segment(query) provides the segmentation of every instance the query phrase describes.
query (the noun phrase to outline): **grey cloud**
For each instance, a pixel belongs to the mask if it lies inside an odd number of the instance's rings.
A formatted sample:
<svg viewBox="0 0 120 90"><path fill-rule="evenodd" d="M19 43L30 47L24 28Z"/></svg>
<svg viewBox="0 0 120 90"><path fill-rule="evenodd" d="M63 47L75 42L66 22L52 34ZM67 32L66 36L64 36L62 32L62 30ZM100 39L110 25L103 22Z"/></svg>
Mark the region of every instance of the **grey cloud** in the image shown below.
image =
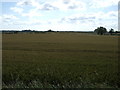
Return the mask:
<svg viewBox="0 0 120 90"><path fill-rule="evenodd" d="M6 20L10 20L12 18L6 17L8 18L3 18Z"/></svg>
<svg viewBox="0 0 120 90"><path fill-rule="evenodd" d="M68 19L72 21L85 20L93 20L97 18L94 17L73 17L75 18L70 18Z"/></svg>
<svg viewBox="0 0 120 90"><path fill-rule="evenodd" d="M60 22L66 22L70 23L83 22L81 23L89 22L93 22L94 24L94 22L96 18L96 17L93 16L89 17L84 17L80 16L82 17L78 17L68 18L62 18Z"/></svg>
<svg viewBox="0 0 120 90"><path fill-rule="evenodd" d="M63 3L65 4L69 4L70 2L70 0L64 0Z"/></svg>
<svg viewBox="0 0 120 90"><path fill-rule="evenodd" d="M74 4L74 5L69 6L68 9L74 9L78 8L78 6Z"/></svg>
<svg viewBox="0 0 120 90"><path fill-rule="evenodd" d="M43 8L41 9L44 10L57 10L58 8L53 6L49 4L44 4Z"/></svg>
<svg viewBox="0 0 120 90"><path fill-rule="evenodd" d="M6 22L4 23L9 22L11 21L11 18L7 17L6 19L5 16L2 20L2 22Z"/></svg>
<svg viewBox="0 0 120 90"><path fill-rule="evenodd" d="M109 15L112 17L117 17L117 15L112 13L112 14Z"/></svg>
<svg viewBox="0 0 120 90"><path fill-rule="evenodd" d="M15 21L11 21L11 19L9 18L4 18L2 21L3 24L11 24Z"/></svg>
<svg viewBox="0 0 120 90"><path fill-rule="evenodd" d="M30 5L32 3L27 1L26 1L22 4L26 5Z"/></svg>
<svg viewBox="0 0 120 90"><path fill-rule="evenodd" d="M67 20L65 18L61 18L61 20L57 22L61 23Z"/></svg>
<svg viewBox="0 0 120 90"><path fill-rule="evenodd" d="M31 2L28 0L21 2L20 5L31 5Z"/></svg>
<svg viewBox="0 0 120 90"><path fill-rule="evenodd" d="M38 3L43 7L38 8L40 9L38 10L47 10L45 11L52 10L57 10L58 8L48 3L43 2L39 1L35 2ZM32 5L33 6L31 1L27 0L25 1L21 2L18 4L24 6L27 5Z"/></svg>
<svg viewBox="0 0 120 90"><path fill-rule="evenodd" d="M2 21L3 23L6 22L4 23L11 21L9 20L3 19Z"/></svg>

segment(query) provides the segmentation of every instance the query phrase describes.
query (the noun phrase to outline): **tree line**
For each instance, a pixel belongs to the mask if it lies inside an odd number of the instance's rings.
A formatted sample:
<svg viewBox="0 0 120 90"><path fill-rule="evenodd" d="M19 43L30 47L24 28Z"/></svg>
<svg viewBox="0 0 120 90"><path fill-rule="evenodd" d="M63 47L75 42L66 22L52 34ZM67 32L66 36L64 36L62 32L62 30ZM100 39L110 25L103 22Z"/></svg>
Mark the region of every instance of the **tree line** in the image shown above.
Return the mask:
<svg viewBox="0 0 120 90"><path fill-rule="evenodd" d="M101 27L96 27L98 28L93 31L86 31L88 32L84 31L85 32L81 31L55 31L50 29L46 31L42 31L30 30L31 29L27 30L21 30L23 31L14 30L2 30L2 33L5 34L11 34L24 33L40 33L53 32L65 32L70 33L68 32L81 33L94 33L100 35L120 35L120 31L113 31L115 30L111 28L108 32L107 29L105 27L99 26Z"/></svg>
<svg viewBox="0 0 120 90"><path fill-rule="evenodd" d="M115 30L111 28L108 32L107 29L104 27L98 27L98 28L94 30L94 34L95 33L99 35L103 35L108 34L112 35L118 33L120 33L119 31L113 31Z"/></svg>

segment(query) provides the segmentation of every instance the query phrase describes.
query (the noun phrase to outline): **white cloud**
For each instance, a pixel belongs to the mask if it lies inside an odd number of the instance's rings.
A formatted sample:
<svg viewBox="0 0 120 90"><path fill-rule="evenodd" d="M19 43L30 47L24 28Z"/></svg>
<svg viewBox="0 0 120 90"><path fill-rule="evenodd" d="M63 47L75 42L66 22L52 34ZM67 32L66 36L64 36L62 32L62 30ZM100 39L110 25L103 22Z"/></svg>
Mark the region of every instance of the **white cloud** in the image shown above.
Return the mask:
<svg viewBox="0 0 120 90"><path fill-rule="evenodd" d="M64 21L72 23L73 21L73 23L78 22L82 22L80 21L85 22L89 22L87 21L91 22L94 21L107 20L105 21L112 20L117 20L118 18L118 12L116 11L112 11L107 13L101 12L97 12L85 13L75 14L68 16L67 16L61 19L63 20L60 21Z"/></svg>
<svg viewBox="0 0 120 90"><path fill-rule="evenodd" d="M58 10L58 8L48 3L45 3L42 8L40 8L38 9L45 10Z"/></svg>
<svg viewBox="0 0 120 90"><path fill-rule="evenodd" d="M30 1L26 0L22 0L18 2L17 5L18 6L30 5L32 3Z"/></svg>
<svg viewBox="0 0 120 90"><path fill-rule="evenodd" d="M13 22L13 25L30 25L31 27L35 25L47 24L47 21L45 21L33 18L29 18L28 20L17 20Z"/></svg>
<svg viewBox="0 0 120 90"><path fill-rule="evenodd" d="M62 0L57 0L59 1L55 1L51 4L54 6L58 8L60 9L58 10L67 10L67 5L63 4Z"/></svg>
<svg viewBox="0 0 120 90"><path fill-rule="evenodd" d="M17 21L18 19L19 21L19 18L11 14L10 15L6 14L3 14L2 17L2 22L1 20L2 24L3 25L7 25L5 26L13 24L13 22Z"/></svg>
<svg viewBox="0 0 120 90"><path fill-rule="evenodd" d="M30 9L32 10L28 10L30 11L26 13L21 13L22 16L26 16L30 18L38 16L42 16L42 14L36 9Z"/></svg>
<svg viewBox="0 0 120 90"><path fill-rule="evenodd" d="M85 10L86 8L86 4L84 2L80 1L71 0L70 4L68 6L69 9L77 9L82 10L80 9Z"/></svg>
<svg viewBox="0 0 120 90"><path fill-rule="evenodd" d="M23 8L15 7L11 7L13 8L9 8L15 12L19 13L19 14L23 12Z"/></svg>
<svg viewBox="0 0 120 90"><path fill-rule="evenodd" d="M59 10L57 9L62 10L69 10L70 9L75 10L79 9L80 10L85 10L86 6L86 4L84 2L76 0L56 0L50 1L42 2L39 0L23 0L19 2L18 1L17 6L23 6L30 5L40 10Z"/></svg>
<svg viewBox="0 0 120 90"><path fill-rule="evenodd" d="M38 16L42 16L42 14L37 10L39 9L34 8L36 9L31 9L27 11L29 12L23 12L24 9L22 8L17 7L13 7L10 9L17 13L21 15L21 16L25 16L30 18Z"/></svg>
<svg viewBox="0 0 120 90"><path fill-rule="evenodd" d="M0 24L2 24L2 16L0 16Z"/></svg>
<svg viewBox="0 0 120 90"><path fill-rule="evenodd" d="M78 14L72 15L68 17L65 17L61 19L61 23L65 23L63 22L69 23L73 25L75 24L76 26L76 23L79 27L79 24L81 28L81 26L84 27L82 26L89 27L93 27L104 26L109 28L113 28L117 29L117 25L118 21L117 23L118 18L117 11L110 11L112 12L105 13L101 12L95 13L90 13Z"/></svg>
<svg viewBox="0 0 120 90"><path fill-rule="evenodd" d="M108 6L117 5L117 0L90 0L84 0L86 1L80 0L48 0L44 1L38 0L22 0L17 3L16 6L11 7L10 9L16 13L18 13L18 14L12 15L13 14L7 15L9 14L4 14L2 18L4 23L12 25L12 26L17 28L17 27L21 28L19 27L34 29L40 28L41 30L42 28L45 30L49 29L58 30L58 29L61 30L92 30L97 27L99 26L103 26L112 28L117 27L118 12L117 11L113 11L107 12L103 11L99 12L99 11L96 12L92 11L91 7L95 9L96 10L99 8L110 7ZM56 14L57 15L59 14L60 18L56 18ZM88 7L90 11L86 12ZM19 18L14 15L18 15L19 14L19 17ZM89 1L91 2L89 3L85 3ZM55 15L55 19L54 17L53 15ZM48 11L50 12L45 12ZM63 13L66 12L65 14ZM1 16L0 19L1 21ZM73 10L73 14L72 12ZM60 15L59 13L60 11ZM68 11L68 15L67 13ZM47 13L48 15L46 15ZM45 17L47 16L47 18ZM26 19L23 19L24 18Z"/></svg>
<svg viewBox="0 0 120 90"><path fill-rule="evenodd" d="M110 11L112 12L108 12L109 19L110 18L117 18L118 16L118 11Z"/></svg>
<svg viewBox="0 0 120 90"><path fill-rule="evenodd" d="M41 4L39 0L22 0L18 2L17 5L18 6L22 7L25 6L29 5L34 7L39 8L41 7Z"/></svg>
<svg viewBox="0 0 120 90"><path fill-rule="evenodd" d="M14 20L18 20L19 18L13 15L4 14L3 17L3 19L7 19Z"/></svg>
<svg viewBox="0 0 120 90"><path fill-rule="evenodd" d="M0 2L18 2L20 0L0 0Z"/></svg>
<svg viewBox="0 0 120 90"><path fill-rule="evenodd" d="M90 2L90 6L93 8L102 8L111 6L116 5L118 5L119 0L91 0Z"/></svg>
<svg viewBox="0 0 120 90"><path fill-rule="evenodd" d="M84 2L75 0L57 0L59 1L55 1L52 3L50 4L60 9L61 10L71 10L69 9L76 10L85 10L86 8L86 4Z"/></svg>
<svg viewBox="0 0 120 90"><path fill-rule="evenodd" d="M85 11L85 3L84 3L80 1L68 0L69 2L68 4L67 1L63 0L53 1L49 2L51 1L41 2L38 0L21 0L23 1L19 1L16 6L11 8L12 11L13 9L13 11L18 13L22 16L26 16L31 18L37 16L41 16L43 15L39 12L42 10L46 10L44 11L48 10L46 11L55 10L83 10L84 9ZM31 5L32 6L26 13L24 9L24 8L28 7L27 6L27 5ZM23 11L24 10L24 13Z"/></svg>
<svg viewBox="0 0 120 90"><path fill-rule="evenodd" d="M40 8L42 7L42 3L40 1L36 0L31 0L31 4L33 7Z"/></svg>

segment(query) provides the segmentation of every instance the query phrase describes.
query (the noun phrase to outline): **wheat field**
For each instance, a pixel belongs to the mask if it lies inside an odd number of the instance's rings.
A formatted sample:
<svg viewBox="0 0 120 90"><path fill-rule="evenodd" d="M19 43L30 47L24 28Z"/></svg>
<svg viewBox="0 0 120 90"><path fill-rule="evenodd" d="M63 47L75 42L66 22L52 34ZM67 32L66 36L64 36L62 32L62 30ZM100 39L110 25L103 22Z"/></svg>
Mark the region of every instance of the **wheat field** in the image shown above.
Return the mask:
<svg viewBox="0 0 120 90"><path fill-rule="evenodd" d="M2 37L2 66L3 71L2 76L3 88L112 88L119 87L118 66L118 36L104 35L83 34L79 33L56 33L53 32L49 33L27 34L3 34Z"/></svg>

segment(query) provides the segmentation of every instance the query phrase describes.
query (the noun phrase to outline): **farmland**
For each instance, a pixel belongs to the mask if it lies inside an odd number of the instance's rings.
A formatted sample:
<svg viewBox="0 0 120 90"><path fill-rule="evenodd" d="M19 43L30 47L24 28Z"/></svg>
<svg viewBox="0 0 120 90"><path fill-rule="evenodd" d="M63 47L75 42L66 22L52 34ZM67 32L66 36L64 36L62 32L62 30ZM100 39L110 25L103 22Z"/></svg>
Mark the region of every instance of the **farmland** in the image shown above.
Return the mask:
<svg viewBox="0 0 120 90"><path fill-rule="evenodd" d="M3 71L2 75L3 88L109 88L118 87L119 82L118 73L118 36L104 35L80 34L82 33L56 33L52 32L50 33L28 34L3 34L2 37L2 46L3 44L2 51L2 67Z"/></svg>

